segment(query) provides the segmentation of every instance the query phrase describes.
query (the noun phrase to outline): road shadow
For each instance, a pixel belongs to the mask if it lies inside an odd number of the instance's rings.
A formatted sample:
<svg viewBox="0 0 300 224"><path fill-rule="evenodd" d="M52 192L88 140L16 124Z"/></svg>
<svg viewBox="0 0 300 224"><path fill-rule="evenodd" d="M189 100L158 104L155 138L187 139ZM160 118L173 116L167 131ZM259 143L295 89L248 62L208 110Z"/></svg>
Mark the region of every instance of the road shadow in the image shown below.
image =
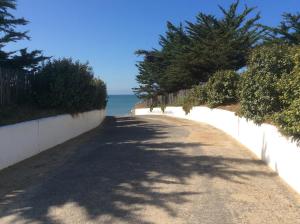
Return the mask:
<svg viewBox="0 0 300 224"><path fill-rule="evenodd" d="M274 175L261 171L237 171L229 164L246 163L257 165L264 165L260 161L249 159L242 159L205 156L189 156L184 150L195 147L201 151L202 143L171 142L167 140L172 134L169 130L174 128L167 124L156 123L132 117L124 117L120 118L108 117L102 126L83 137L84 141L76 145L76 139L59 146L57 151L72 145L73 153L62 164L49 170L46 175L36 181L34 186L19 188L10 183L11 190L3 196L0 202L0 217L16 214L10 223L15 223L24 218L29 224L34 221L44 223L62 223L48 215L52 208L62 207L68 203L74 203L84 210L90 220L95 220L101 216L113 217L125 222L146 224L151 223L140 217L136 217L135 213L144 206L153 206L163 210L171 216L176 216L176 212L170 207L170 203L182 204L187 203L187 196L198 194L200 192L171 192L167 193L161 192L156 188L157 184L187 184L187 180L193 175L205 175L210 178L221 178L230 181L237 181L236 177L243 179L261 175ZM20 169L19 172L26 172L26 169Z"/></svg>

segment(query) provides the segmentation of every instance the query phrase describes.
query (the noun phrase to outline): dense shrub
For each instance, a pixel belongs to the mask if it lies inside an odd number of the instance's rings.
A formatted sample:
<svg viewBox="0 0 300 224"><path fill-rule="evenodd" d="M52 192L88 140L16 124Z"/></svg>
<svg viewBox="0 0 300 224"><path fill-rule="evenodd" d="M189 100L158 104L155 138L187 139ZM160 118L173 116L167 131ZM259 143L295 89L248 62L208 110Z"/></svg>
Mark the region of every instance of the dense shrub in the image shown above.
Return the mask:
<svg viewBox="0 0 300 224"><path fill-rule="evenodd" d="M278 88L278 84L280 80L285 74L289 74L294 67L294 63L291 57L292 51L291 47L284 45L269 45L255 48L249 58L247 70L242 76L240 86L240 92L241 114L247 118L251 119L258 123L260 123L267 119L276 112L280 111L283 107L282 101L280 101L280 92Z"/></svg>
<svg viewBox="0 0 300 224"><path fill-rule="evenodd" d="M295 64L294 70L291 74L283 76L279 86L280 94L280 100L284 106L283 110L276 114L274 117L275 122L279 125L280 129L285 133L293 136L299 139L300 137L300 48L298 47L293 57Z"/></svg>
<svg viewBox="0 0 300 224"><path fill-rule="evenodd" d="M207 97L207 103L210 107L214 107L225 104L233 103L237 102L238 95L237 93L238 89L239 75L235 72L231 70L222 70L224 71L219 71L214 74L209 80L206 85Z"/></svg>
<svg viewBox="0 0 300 224"><path fill-rule="evenodd" d="M207 101L207 88L206 84L201 84L203 85L198 85L193 87L190 93L192 96L193 100L195 104L195 106L200 105L202 105L206 103Z"/></svg>
<svg viewBox="0 0 300 224"><path fill-rule="evenodd" d="M278 88L280 95L280 100L284 107L287 107L292 104L293 101L299 98L300 98L300 47L293 47L291 51L292 56L291 57L294 63L294 67L292 72L284 75L281 78L278 83Z"/></svg>
<svg viewBox="0 0 300 224"><path fill-rule="evenodd" d="M73 113L97 109L103 109L106 105L106 85L99 79L94 78L93 72L91 68L88 64L82 64L77 61L75 62L70 59L63 59L61 60L56 60L48 62L34 77L33 88L34 100L38 107L46 109L54 109L61 111Z"/></svg>
<svg viewBox="0 0 300 224"><path fill-rule="evenodd" d="M274 117L275 121L279 126L279 127L283 133L290 135L298 139L300 139L300 99L295 99L290 106L282 111L283 112L277 113Z"/></svg>
<svg viewBox="0 0 300 224"><path fill-rule="evenodd" d="M205 103L207 98L206 91L206 85L197 85L196 87L195 85L183 99L182 104L183 110L188 114L194 105L195 106L201 105Z"/></svg>
<svg viewBox="0 0 300 224"><path fill-rule="evenodd" d="M241 106L241 114L247 118L254 120L257 123L261 123L268 118L272 114L280 109L281 105L279 101L279 94L277 90L276 85L278 81L278 77L269 73L260 76L252 73L253 72L247 72L242 75L241 82L240 100Z"/></svg>
<svg viewBox="0 0 300 224"><path fill-rule="evenodd" d="M193 102L193 100L190 96L186 96L185 98L184 96L182 107L185 112L186 115L189 113L193 106L195 106Z"/></svg>

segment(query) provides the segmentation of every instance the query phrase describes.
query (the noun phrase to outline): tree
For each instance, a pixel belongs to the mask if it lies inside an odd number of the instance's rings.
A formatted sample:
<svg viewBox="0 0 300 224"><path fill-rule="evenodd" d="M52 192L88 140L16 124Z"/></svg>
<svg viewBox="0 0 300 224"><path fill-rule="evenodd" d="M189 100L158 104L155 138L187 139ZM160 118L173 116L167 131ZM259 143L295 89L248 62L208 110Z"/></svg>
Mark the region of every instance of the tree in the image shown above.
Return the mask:
<svg viewBox="0 0 300 224"><path fill-rule="evenodd" d="M282 17L283 17L283 20L278 27L272 27L264 26L265 29L268 30L267 41L276 42L276 41L283 42L290 44L300 44L300 13L290 14L292 13L284 13Z"/></svg>
<svg viewBox="0 0 300 224"><path fill-rule="evenodd" d="M190 50L186 57L188 57L194 76L200 81L206 81L215 72L219 70L229 70L227 69L237 70L245 66L250 50L257 44L261 37L263 30L259 26L258 21L261 15L257 14L249 19L249 17L255 8L248 8L246 5L244 9L240 14L237 10L240 1L236 1L227 10L220 6L219 7L223 14L223 17L219 19L212 15L208 15L201 13L196 17L196 23L188 22L188 26L187 29L191 39Z"/></svg>
<svg viewBox="0 0 300 224"><path fill-rule="evenodd" d="M156 50L149 51L143 50L139 50L134 53L139 56L143 56L143 60L141 61L136 65L138 69L139 73L136 77L136 81L139 83L139 87L133 88L133 90L138 97L143 98L152 98L156 96L161 93L159 82L160 78L159 75L162 74L163 64L163 59L161 56L161 52L160 52Z"/></svg>
<svg viewBox="0 0 300 224"><path fill-rule="evenodd" d="M165 66L163 72L160 77L160 86L165 93L174 92L183 89L191 87L196 82L191 75L189 68L185 65L187 65L186 59L182 56L187 53L190 40L186 33L182 24L178 26L173 25L171 22L167 22L167 30L164 36L160 36L160 40L159 43L161 47L161 53L164 60L164 64Z"/></svg>
<svg viewBox="0 0 300 224"><path fill-rule="evenodd" d="M179 90L179 89L186 88L195 81L187 74L187 71L184 67L184 63L181 63L181 56L186 49L190 39L188 38L181 23L178 27L167 21L167 30L164 36L161 34L159 42L161 48L160 50L154 49L150 51L144 50L140 50L135 53L139 56L143 56L143 60L138 63L137 66L139 73L136 78L137 82L139 83L139 87L133 89L137 96L144 98L150 98Z"/></svg>
<svg viewBox="0 0 300 224"><path fill-rule="evenodd" d="M258 44L264 30L258 23L260 17L259 13L250 18L255 8L248 8L246 5L242 12L238 13L239 0L230 6L228 10L220 6L223 16L220 18L202 13L197 16L195 23L188 22L185 28L181 23L178 27L169 22L167 24L167 30L164 36L160 36L159 43L161 48L159 50L155 49L152 51L139 51L144 57L144 61L138 62L139 75L136 77L140 87L133 89L137 94L144 97L148 94L151 97L158 94L162 95L168 93L175 92L181 89L187 89L193 86L206 81L218 70L237 70L245 66L249 53L253 47Z"/></svg>
<svg viewBox="0 0 300 224"><path fill-rule="evenodd" d="M46 59L46 57L42 56L41 51L37 51L28 52L27 49L22 49L18 51L8 52L4 51L4 47L10 43L19 41L25 39L29 40L28 31L22 32L16 30L17 26L23 26L29 23L23 18L16 18L9 12L16 9L16 0L0 0L0 66L8 68L20 69L30 71L35 71L37 68L40 62Z"/></svg>
<svg viewBox="0 0 300 224"><path fill-rule="evenodd" d="M41 62L49 58L42 55L42 51L38 50L36 50L29 52L28 53L27 48L19 50L19 55L14 55L10 58L7 61L7 67L9 67L20 70L24 70L30 72L30 73L34 73L39 70Z"/></svg>
<svg viewBox="0 0 300 224"><path fill-rule="evenodd" d="M15 0L0 0L0 30L2 35L0 39L0 46L2 47L6 45L7 43L11 42L15 42L22 39L29 39L28 35L27 37L27 32L19 32L15 30L16 26L21 25L25 25L29 22L23 18L20 18L16 19L10 12L9 14L9 10L14 10L16 9L16 5Z"/></svg>

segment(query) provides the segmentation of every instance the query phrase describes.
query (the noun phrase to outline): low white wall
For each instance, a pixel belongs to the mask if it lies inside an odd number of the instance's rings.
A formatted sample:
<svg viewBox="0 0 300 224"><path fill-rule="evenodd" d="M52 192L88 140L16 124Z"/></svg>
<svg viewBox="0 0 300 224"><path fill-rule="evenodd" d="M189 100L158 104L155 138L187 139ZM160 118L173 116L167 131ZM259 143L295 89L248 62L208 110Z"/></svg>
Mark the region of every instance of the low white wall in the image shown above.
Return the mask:
<svg viewBox="0 0 300 224"><path fill-rule="evenodd" d="M96 110L88 112L82 113L75 116L67 115L62 115L45 118L6 126L0 127L0 170L23 160L64 142L75 137L96 127L99 126L105 117L105 110Z"/></svg>
<svg viewBox="0 0 300 224"><path fill-rule="evenodd" d="M151 113L149 108L135 109L135 115L165 115L192 120L209 124L225 132L247 147L261 159L263 160L275 171L294 189L300 194L300 147L290 138L283 136L276 127L268 124L256 125L252 121L236 116L234 112L227 111L219 109L211 109L207 107L199 106L192 109L188 115L185 115L185 113L181 107L167 107L163 114L160 108L154 108Z"/></svg>

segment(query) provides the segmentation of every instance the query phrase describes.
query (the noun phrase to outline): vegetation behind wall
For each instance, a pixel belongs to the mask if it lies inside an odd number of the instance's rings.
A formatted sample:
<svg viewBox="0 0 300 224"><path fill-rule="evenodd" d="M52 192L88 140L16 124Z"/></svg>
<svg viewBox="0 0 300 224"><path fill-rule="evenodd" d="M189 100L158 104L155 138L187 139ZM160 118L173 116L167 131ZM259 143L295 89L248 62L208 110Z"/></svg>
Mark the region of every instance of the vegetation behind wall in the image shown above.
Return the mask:
<svg viewBox="0 0 300 224"><path fill-rule="evenodd" d="M106 107L107 97L106 86L102 80L95 77L91 68L88 64L83 64L77 61L75 62L70 59L48 61L40 70L33 74L22 71L4 70L0 75L0 125L8 124L28 120L65 113L69 113L73 114L98 109L102 109Z"/></svg>
<svg viewBox="0 0 300 224"><path fill-rule="evenodd" d="M34 75L32 86L32 97L35 105L40 108L47 109L54 109L72 113L105 108L106 104L106 87L103 81L94 77L91 67L87 64L83 64L78 61L74 62L70 59L63 59L61 60L56 60L48 62L38 73Z"/></svg>
<svg viewBox="0 0 300 224"><path fill-rule="evenodd" d="M158 106L163 108L167 105L182 106L187 114L193 106L204 105L211 107L230 107L234 110L238 108L237 113L258 123L267 122L277 125L284 133L300 139L300 17L300 13L284 13L282 22L276 27L269 27L259 23L260 15L254 13L254 8L240 7L238 0L227 8L219 7L221 11L221 17L200 12L196 17L195 21L182 23L177 26L168 21L167 26L167 32L159 38L160 49L148 50L140 50L136 53L144 59L137 64L139 73L137 77L138 87L134 88L135 93L151 107Z"/></svg>
<svg viewBox="0 0 300 224"><path fill-rule="evenodd" d="M10 43L16 42L20 40L29 39L28 32L17 31L18 26L24 26L29 22L23 18L15 18L11 12L16 9L16 0L0 0L0 67L0 125L9 124L32 119L64 113L75 113L97 109L101 109L105 107L107 98L106 87L102 80L95 78L91 67L87 64L83 64L77 61L75 62L70 59L52 60L48 57L43 56L41 50L28 51L27 48L9 52L3 48Z"/></svg>

